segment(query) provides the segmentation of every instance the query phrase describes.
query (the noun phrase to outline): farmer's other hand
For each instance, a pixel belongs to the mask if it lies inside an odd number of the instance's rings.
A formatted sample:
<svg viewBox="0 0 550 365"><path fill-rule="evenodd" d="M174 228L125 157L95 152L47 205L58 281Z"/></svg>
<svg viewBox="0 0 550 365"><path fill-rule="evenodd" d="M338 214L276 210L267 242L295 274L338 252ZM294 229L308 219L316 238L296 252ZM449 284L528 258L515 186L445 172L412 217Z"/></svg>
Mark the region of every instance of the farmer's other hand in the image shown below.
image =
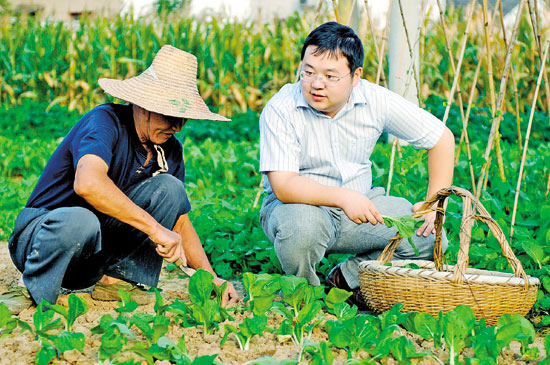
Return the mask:
<svg viewBox="0 0 550 365"><path fill-rule="evenodd" d="M156 245L156 250L159 255L171 263L176 260L183 254L178 250L182 250L182 243L180 234L164 227L159 224L153 232L149 237Z"/></svg>
<svg viewBox="0 0 550 365"><path fill-rule="evenodd" d="M237 304L240 298L236 291L236 290L232 283L221 278L215 278L213 281L216 286L220 287L225 282L227 282L227 286L222 296L222 301L221 303L222 307L226 308Z"/></svg>
<svg viewBox="0 0 550 365"><path fill-rule="evenodd" d="M432 211L422 216L424 218L424 222L415 233L420 236L428 237L431 233L435 234L435 224L436 212ZM418 202L412 206L413 213L420 209L425 202Z"/></svg>
<svg viewBox="0 0 550 365"><path fill-rule="evenodd" d="M340 206L350 220L358 224L370 222L373 226L379 223L384 224L384 220L376 207L372 202L372 201L362 194L352 190L346 190L342 198Z"/></svg>

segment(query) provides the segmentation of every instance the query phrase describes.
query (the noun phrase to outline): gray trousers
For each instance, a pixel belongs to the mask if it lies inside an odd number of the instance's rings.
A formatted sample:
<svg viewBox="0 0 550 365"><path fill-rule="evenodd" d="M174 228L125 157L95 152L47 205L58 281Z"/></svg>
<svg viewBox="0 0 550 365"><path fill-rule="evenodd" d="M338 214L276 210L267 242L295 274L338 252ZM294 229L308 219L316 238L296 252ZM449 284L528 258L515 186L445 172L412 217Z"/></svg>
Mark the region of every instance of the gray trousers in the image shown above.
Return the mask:
<svg viewBox="0 0 550 365"><path fill-rule="evenodd" d="M69 289L83 289L96 283L104 274L131 282L153 286L157 285L163 258L156 253L154 243L142 232L116 219L95 213L83 207L63 207L51 210L36 208L24 208L17 218L13 235L10 238L9 246L11 257L15 265L22 273L22 278L34 301L38 304L43 299L55 304L61 287ZM167 174L161 174L143 181L128 195L131 200L150 214L164 227L172 229L183 210L189 203L183 184L179 179Z"/></svg>
<svg viewBox="0 0 550 365"><path fill-rule="evenodd" d="M341 264L341 270L351 289L359 287L358 274L358 264L364 260L376 260L397 231L394 227L389 228L381 224L373 225L369 223L359 225L350 220L341 208L300 204L286 204L279 201L272 192L264 198L260 213L260 221L263 229L269 239L274 245L275 250L285 273L306 278L311 285L321 285L315 268L325 255L336 253L357 255ZM405 199L400 197L384 196L384 188L373 188L367 195L382 215L396 217L412 214L412 204ZM428 237L418 236L414 234L413 241L421 255L417 256L407 239L402 239L394 255L394 259L419 259L432 260L435 235L431 233ZM443 231L442 247L444 251L447 246L447 239Z"/></svg>

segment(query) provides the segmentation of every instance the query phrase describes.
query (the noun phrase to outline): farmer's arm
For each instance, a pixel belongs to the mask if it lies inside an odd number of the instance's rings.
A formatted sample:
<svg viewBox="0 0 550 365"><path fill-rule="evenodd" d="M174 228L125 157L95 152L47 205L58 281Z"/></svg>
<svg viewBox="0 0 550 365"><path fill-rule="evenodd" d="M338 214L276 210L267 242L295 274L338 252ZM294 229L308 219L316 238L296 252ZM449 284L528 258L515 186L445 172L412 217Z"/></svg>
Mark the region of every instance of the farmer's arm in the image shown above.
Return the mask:
<svg viewBox="0 0 550 365"><path fill-rule="evenodd" d="M174 261L182 255L180 254L184 254L189 266L196 269L200 268L206 270L214 275L214 283L219 286L220 286L226 281L218 277L212 268L198 236L187 214L184 214L179 217L174 227L174 231L179 233L182 238L182 242L183 252L167 261ZM234 304L238 301L239 297L233 285L229 282L227 282L227 288L222 299L222 304L224 307L229 305Z"/></svg>
<svg viewBox="0 0 550 365"><path fill-rule="evenodd" d="M92 154L86 154L80 158L77 164L75 176L74 187L75 192L84 199L92 206L99 211L109 216L113 217L138 229L146 234L157 246L157 251L161 257L171 257L179 246L181 246L181 238L179 233L171 231L160 224L149 214L130 200L114 183L107 175L108 169L107 163L101 158Z"/></svg>
<svg viewBox="0 0 550 365"><path fill-rule="evenodd" d="M383 223L382 217L372 202L364 195L356 191L346 188L325 186L305 177L300 176L296 173L283 171L272 171L267 173L270 184L275 194L279 200L285 203L298 203L314 205L319 205L339 207L344 210L349 219L358 224L369 222L372 224Z"/></svg>
<svg viewBox="0 0 550 365"><path fill-rule="evenodd" d="M441 136L436 144L432 148L428 150L428 167L429 181L427 197L430 198L441 189L450 186L452 182L454 165L454 148L455 146L453 134L446 126ZM417 235L422 235L427 236L434 231L434 225L436 213L432 212L424 216L425 221L417 231ZM424 202L418 202L413 207L413 211L417 211Z"/></svg>

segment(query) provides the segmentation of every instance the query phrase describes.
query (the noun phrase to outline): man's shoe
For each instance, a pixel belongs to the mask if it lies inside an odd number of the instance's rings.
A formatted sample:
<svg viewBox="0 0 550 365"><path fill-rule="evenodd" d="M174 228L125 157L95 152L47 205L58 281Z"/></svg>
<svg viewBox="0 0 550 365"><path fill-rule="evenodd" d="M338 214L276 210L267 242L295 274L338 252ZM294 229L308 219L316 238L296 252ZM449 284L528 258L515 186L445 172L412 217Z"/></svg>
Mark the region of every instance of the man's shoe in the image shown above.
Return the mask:
<svg viewBox="0 0 550 365"><path fill-rule="evenodd" d="M149 292L136 285L121 280L113 284L96 283L92 292L91 297L96 300L105 301L122 301L117 291L120 289L131 294L131 300L133 300L140 305L147 305L155 302L155 295L153 292Z"/></svg>
<svg viewBox="0 0 550 365"><path fill-rule="evenodd" d="M340 263L331 270L327 276L326 281L329 287L333 287L345 290L351 292L352 294L347 300L348 304L352 305L356 305L359 310L364 311L368 310L368 308L360 290L360 287L353 289L351 289L345 279L340 267Z"/></svg>
<svg viewBox="0 0 550 365"><path fill-rule="evenodd" d="M17 315L24 310L29 308L33 303L29 292L26 287L18 286L12 288L6 292L0 295L0 302L5 304L9 310L13 315Z"/></svg>

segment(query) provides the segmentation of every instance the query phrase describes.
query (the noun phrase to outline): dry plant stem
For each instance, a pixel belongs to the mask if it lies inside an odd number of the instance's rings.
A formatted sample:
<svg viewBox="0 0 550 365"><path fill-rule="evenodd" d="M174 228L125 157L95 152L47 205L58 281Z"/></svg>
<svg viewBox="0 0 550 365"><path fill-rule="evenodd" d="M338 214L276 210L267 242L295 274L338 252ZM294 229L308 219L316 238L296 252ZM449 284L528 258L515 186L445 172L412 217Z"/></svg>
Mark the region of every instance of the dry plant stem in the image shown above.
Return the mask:
<svg viewBox="0 0 550 365"><path fill-rule="evenodd" d="M443 119L443 123L446 123L454 95L455 88L456 88L458 95L457 95L463 128L462 132L465 138L467 151L469 168L472 181L472 187L475 187L475 177L473 167L471 160L471 153L466 121L463 109L462 95L458 81L467 43L469 29L472 22L474 10L476 5L475 0L471 3L463 38L458 63L456 67L455 66L448 35L443 14L443 10L441 6L440 0L437 0L440 11L440 16L443 29L447 46L447 49L454 75L454 78L450 94L447 100L447 105Z"/></svg>
<svg viewBox="0 0 550 365"><path fill-rule="evenodd" d="M387 83L383 69L383 63L385 51L385 45L387 41L388 37L389 27L390 21L391 11L393 4L393 0L390 0L389 3L388 10L386 16L386 21L385 28L383 33L380 51L379 56L380 54L380 61L378 65L377 75L376 80L376 84L380 84L381 76L384 84L387 88Z"/></svg>
<svg viewBox="0 0 550 365"><path fill-rule="evenodd" d="M352 6L351 7L349 11L348 17L346 23L346 25L350 26L349 25L355 9L357 0L353 0Z"/></svg>
<svg viewBox="0 0 550 365"><path fill-rule="evenodd" d="M409 53L411 60L411 66L415 82L416 82L417 91L417 95L419 103L419 106L423 104L421 99L420 86L418 77L415 66L414 65L414 58L412 44L411 44L404 15L401 0L398 0L399 7L404 29L405 35L407 42Z"/></svg>
<svg viewBox="0 0 550 365"><path fill-rule="evenodd" d="M532 27L536 41L537 48L540 56L542 56L542 49L541 30L539 26L538 5L536 0L534 0L534 6L531 6L531 1L527 1L531 20ZM550 112L550 88L548 77L546 70L544 70L543 75L546 98L547 104L547 110ZM550 114L548 112L549 122L550 124Z"/></svg>
<svg viewBox="0 0 550 365"><path fill-rule="evenodd" d="M379 66L383 64L383 54L381 54L376 35L374 28L374 23L373 23L368 4L367 0L364 1L367 15L368 23L369 21L369 26L375 49L375 50L377 57L377 61L378 69L382 69L381 74L382 78L381 79L385 87L387 87L387 85L385 75L383 70L384 69ZM377 75L377 79L376 81L378 85L380 81Z"/></svg>
<svg viewBox="0 0 550 365"><path fill-rule="evenodd" d="M508 72L512 57L512 52L514 48L522 13L525 0L521 0L518 7L518 14L517 14L510 42L506 56L500 85L500 91L495 110L500 110L501 108L506 90L506 85L508 77ZM477 189L477 196L478 198L481 191L483 181L488 171L489 164L488 159L494 143L494 139L498 137L498 131L501 115L493 115L493 118L491 130L488 140L486 150L484 155L485 163L482 168L480 177L479 177ZM486 5L486 0L484 0L484 4Z"/></svg>
<svg viewBox="0 0 550 365"><path fill-rule="evenodd" d="M487 9L487 0L483 0L483 10L484 32L484 37L486 48L487 68L487 72L489 84L489 90L490 102L492 114L493 117L495 113L495 95L493 78L492 59L492 55L490 39L490 26L488 18Z"/></svg>
<svg viewBox="0 0 550 365"><path fill-rule="evenodd" d="M473 11L475 7L475 0L473 0L469 12L462 42L459 59L457 65L455 66L454 58L452 52L449 40L448 32L440 0L437 0L438 7L445 40L448 54L451 65L452 71L454 75L453 82L449 95L443 119L443 123L446 123L454 96L455 89L458 95L457 95L462 121L464 121L464 117L463 104L460 86L458 82L459 77L468 37L469 28L471 24L473 16Z"/></svg>
<svg viewBox="0 0 550 365"><path fill-rule="evenodd" d="M341 23L336 0L332 0L334 11L334 13L336 20L337 23Z"/></svg>
<svg viewBox="0 0 550 365"><path fill-rule="evenodd" d="M548 175L548 179L546 192L545 197L547 198L549 194L550 190L550 172Z"/></svg>
<svg viewBox="0 0 550 365"><path fill-rule="evenodd" d="M317 20L319 16L321 9L322 5L324 2L324 0L319 0L316 10L315 16L312 24L312 28L314 27L317 22Z"/></svg>
<svg viewBox="0 0 550 365"><path fill-rule="evenodd" d="M525 140L517 183L513 209L512 216L510 234L510 243L512 242L513 234L513 230L517 211L517 207L519 198L519 194L525 163L529 140L531 129L535 111L538 94L545 69L546 60L548 55L548 51L550 44L550 40L546 42L543 58L542 57L540 70L537 81L536 87L534 93L531 109L526 133Z"/></svg>
<svg viewBox="0 0 550 365"><path fill-rule="evenodd" d="M516 122L518 139L518 146L521 153L522 144L521 127L521 122L519 110L520 107L519 102L519 98L516 78L514 73L512 70L511 75L511 79L514 93L515 109ZM508 50L508 43L506 37L506 31L503 20L504 17L502 5L502 1L500 0L498 2L498 6L500 14L500 22L503 38L504 43L506 47L506 50Z"/></svg>
<svg viewBox="0 0 550 365"><path fill-rule="evenodd" d="M392 143L392 148L391 153L390 164L388 182L386 191L386 195L389 196L390 192L393 174L394 164L395 159L396 147L398 143L398 138L395 138Z"/></svg>

